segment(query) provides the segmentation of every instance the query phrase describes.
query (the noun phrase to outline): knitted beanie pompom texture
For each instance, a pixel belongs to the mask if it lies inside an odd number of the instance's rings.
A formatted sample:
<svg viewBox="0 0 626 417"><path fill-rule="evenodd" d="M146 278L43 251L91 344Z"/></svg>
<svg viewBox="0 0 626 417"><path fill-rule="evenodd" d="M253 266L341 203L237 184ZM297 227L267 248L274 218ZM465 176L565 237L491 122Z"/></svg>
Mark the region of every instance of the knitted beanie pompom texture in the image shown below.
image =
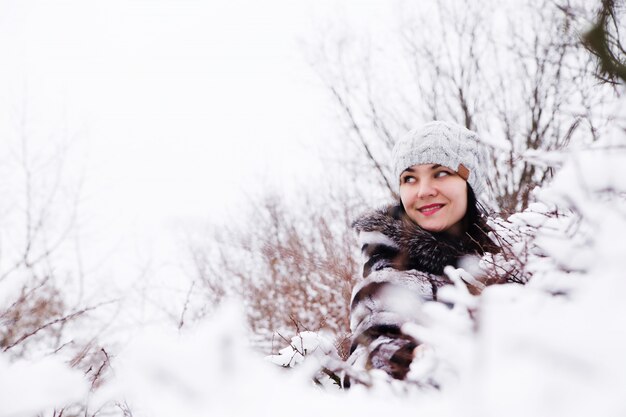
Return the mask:
<svg viewBox="0 0 626 417"><path fill-rule="evenodd" d="M421 127L410 131L396 143L392 152L393 172L397 181L403 171L412 166L423 164L439 164L458 172L461 164L470 171L467 180L477 197L486 190L486 179L487 153L477 134L455 123L440 121L432 121Z"/></svg>

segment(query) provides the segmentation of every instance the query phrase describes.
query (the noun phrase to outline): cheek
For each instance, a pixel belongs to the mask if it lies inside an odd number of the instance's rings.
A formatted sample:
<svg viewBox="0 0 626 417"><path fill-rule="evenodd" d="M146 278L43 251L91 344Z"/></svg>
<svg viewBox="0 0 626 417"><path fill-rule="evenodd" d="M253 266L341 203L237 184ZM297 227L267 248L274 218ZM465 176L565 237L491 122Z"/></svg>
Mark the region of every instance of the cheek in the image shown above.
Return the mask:
<svg viewBox="0 0 626 417"><path fill-rule="evenodd" d="M464 216L467 209L467 186L464 181L461 183L450 184L452 185L448 190L447 196L453 204L454 210L454 216L461 218Z"/></svg>
<svg viewBox="0 0 626 417"><path fill-rule="evenodd" d="M459 219L460 220L465 214L467 210L467 198L466 191L464 190L455 195L454 203L455 209L455 214Z"/></svg>
<svg viewBox="0 0 626 417"><path fill-rule="evenodd" d="M407 189L406 187L401 187L400 190L400 199L402 204L406 211L407 206L411 206L411 194Z"/></svg>
<svg viewBox="0 0 626 417"><path fill-rule="evenodd" d="M458 220L461 220L465 214L467 210L467 200L465 197L459 205L459 210L457 214Z"/></svg>

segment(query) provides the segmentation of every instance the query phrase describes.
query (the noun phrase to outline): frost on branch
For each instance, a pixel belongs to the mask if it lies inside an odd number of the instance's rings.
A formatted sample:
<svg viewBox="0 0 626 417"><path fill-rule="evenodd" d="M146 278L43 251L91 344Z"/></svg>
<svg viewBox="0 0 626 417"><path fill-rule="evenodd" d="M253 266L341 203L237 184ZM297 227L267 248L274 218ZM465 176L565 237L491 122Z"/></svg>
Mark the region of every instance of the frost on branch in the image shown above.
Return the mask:
<svg viewBox="0 0 626 417"><path fill-rule="evenodd" d="M277 365L287 368L292 368L306 361L313 362L309 365L318 370L312 378L315 383L326 387L331 386L340 387L342 383L341 370L344 367L338 354L333 339L312 331L302 331L290 339L289 345L280 350L277 355L271 355L266 357L267 360Z"/></svg>
<svg viewBox="0 0 626 417"><path fill-rule="evenodd" d="M326 356L336 356L336 351L333 342L329 339L317 333L309 331L303 331L292 337L288 346L280 350L278 354L268 356L267 359L271 362L284 367L292 367L302 362L307 358L314 357L318 360Z"/></svg>

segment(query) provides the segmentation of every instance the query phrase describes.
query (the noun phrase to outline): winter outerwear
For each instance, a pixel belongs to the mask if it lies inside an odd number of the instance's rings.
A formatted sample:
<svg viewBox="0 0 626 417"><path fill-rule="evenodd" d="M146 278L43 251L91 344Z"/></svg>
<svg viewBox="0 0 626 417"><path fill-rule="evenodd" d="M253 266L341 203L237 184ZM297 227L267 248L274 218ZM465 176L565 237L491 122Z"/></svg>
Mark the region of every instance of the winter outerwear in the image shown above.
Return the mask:
<svg viewBox="0 0 626 417"><path fill-rule="evenodd" d="M393 171L395 178L399 179L403 171L411 166L423 164L439 164L453 170L469 183L477 196L481 195L486 189L487 150L476 133L454 123L439 121L433 121L409 132L397 141L392 152Z"/></svg>
<svg viewBox="0 0 626 417"><path fill-rule="evenodd" d="M433 233L420 228L406 214L402 206L398 204L371 212L359 218L353 225L358 234L364 260L363 279L356 284L352 293L350 320L352 335L351 353L348 362L358 368L383 370L396 379L403 379L408 373L414 350L420 343L401 332L401 326L408 322L421 322L420 305L426 301L437 301L437 290L450 282L442 272L446 265L456 266L463 256L479 253L475 242L468 238L453 238L443 233Z"/></svg>

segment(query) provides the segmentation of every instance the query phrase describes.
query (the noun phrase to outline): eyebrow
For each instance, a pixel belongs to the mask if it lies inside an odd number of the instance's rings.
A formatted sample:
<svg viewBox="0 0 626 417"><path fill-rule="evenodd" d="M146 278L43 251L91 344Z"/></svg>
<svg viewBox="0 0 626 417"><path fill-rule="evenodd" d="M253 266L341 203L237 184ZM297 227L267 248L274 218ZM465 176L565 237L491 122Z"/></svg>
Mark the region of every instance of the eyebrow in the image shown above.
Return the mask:
<svg viewBox="0 0 626 417"><path fill-rule="evenodd" d="M415 171L412 167L408 167L402 172L409 172L414 173ZM434 170L439 168L443 166L440 164L434 164L431 168L431 170Z"/></svg>

